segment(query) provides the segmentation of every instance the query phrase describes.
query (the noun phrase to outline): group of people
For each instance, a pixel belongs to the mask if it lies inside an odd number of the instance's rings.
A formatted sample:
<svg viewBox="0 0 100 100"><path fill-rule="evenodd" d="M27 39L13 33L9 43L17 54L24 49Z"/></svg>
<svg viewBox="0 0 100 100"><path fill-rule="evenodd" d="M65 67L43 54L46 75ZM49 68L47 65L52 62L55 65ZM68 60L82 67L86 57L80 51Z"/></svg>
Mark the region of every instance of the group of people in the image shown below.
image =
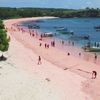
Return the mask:
<svg viewBox="0 0 100 100"><path fill-rule="evenodd" d="M51 41L51 46L54 47L55 47L55 41Z"/></svg>
<svg viewBox="0 0 100 100"><path fill-rule="evenodd" d="M96 79L97 75L97 71L92 71L92 79ZM38 60L37 64L39 65L42 64L41 56L38 56ZM26 32L25 31L23 28L19 28L19 26L16 26L18 31ZM54 47L55 47L55 41L51 41L51 46ZM45 48L49 48L49 44L45 43L44 46ZM97 59L97 54L95 52L95 56L94 57L96 61ZM34 31L33 34L30 30L30 35L33 36L34 36ZM74 47L74 42L72 42L71 43ZM62 39L62 44L64 44L64 41ZM42 43L40 43L39 46L42 46ZM67 55L69 56L70 55L69 51ZM11 30L12 28L15 32L15 29L11 27ZM79 56L81 56L81 53L79 53ZM41 34L41 39L43 37ZM70 44L70 40L68 43ZM96 44L95 43L95 45L96 45Z"/></svg>
<svg viewBox="0 0 100 100"><path fill-rule="evenodd" d="M49 48L49 44L45 43L45 48Z"/></svg>
<svg viewBox="0 0 100 100"><path fill-rule="evenodd" d="M49 44L45 43L44 46L45 48L49 48ZM41 48L42 44L41 41L39 45Z"/></svg>
<svg viewBox="0 0 100 100"><path fill-rule="evenodd" d="M94 46L98 48L99 46L100 48L100 43L98 42L96 42L95 41Z"/></svg>
<svg viewBox="0 0 100 100"><path fill-rule="evenodd" d="M97 71L94 71L93 69L92 74L91 80L92 79L96 79L97 75ZM40 55L38 58L38 64L37 62L38 65L42 64L42 61Z"/></svg>

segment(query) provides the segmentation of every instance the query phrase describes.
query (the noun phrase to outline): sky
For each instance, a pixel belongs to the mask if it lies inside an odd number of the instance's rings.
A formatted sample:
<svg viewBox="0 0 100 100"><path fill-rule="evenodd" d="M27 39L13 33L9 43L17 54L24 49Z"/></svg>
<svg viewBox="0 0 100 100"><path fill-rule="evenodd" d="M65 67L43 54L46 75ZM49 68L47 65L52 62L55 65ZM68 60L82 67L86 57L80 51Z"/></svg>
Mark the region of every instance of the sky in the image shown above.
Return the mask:
<svg viewBox="0 0 100 100"><path fill-rule="evenodd" d="M0 0L0 7L32 7L47 8L61 8L76 9L83 9L87 7L94 8L100 8L100 0Z"/></svg>

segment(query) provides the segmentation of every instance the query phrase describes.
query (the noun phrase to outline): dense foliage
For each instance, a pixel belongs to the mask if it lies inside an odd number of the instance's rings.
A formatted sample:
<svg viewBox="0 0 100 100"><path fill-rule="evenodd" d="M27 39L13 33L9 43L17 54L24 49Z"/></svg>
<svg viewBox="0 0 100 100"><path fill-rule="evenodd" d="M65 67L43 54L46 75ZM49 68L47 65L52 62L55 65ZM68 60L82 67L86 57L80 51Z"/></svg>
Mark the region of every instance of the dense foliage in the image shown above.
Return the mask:
<svg viewBox="0 0 100 100"><path fill-rule="evenodd" d="M7 37L6 30L5 32L4 26L2 21L0 19L0 51L4 51L3 52L8 50L9 44L9 39Z"/></svg>
<svg viewBox="0 0 100 100"><path fill-rule="evenodd" d="M0 10L0 17L1 19L12 18L27 17L42 16L48 16L63 17L68 17L66 18L73 17L100 17L100 9L96 8L98 9L95 9L91 8L91 9L89 8L77 10L69 9L60 9L46 8L9 8L1 7Z"/></svg>
<svg viewBox="0 0 100 100"><path fill-rule="evenodd" d="M0 29L4 29L4 25L2 20L0 20Z"/></svg>

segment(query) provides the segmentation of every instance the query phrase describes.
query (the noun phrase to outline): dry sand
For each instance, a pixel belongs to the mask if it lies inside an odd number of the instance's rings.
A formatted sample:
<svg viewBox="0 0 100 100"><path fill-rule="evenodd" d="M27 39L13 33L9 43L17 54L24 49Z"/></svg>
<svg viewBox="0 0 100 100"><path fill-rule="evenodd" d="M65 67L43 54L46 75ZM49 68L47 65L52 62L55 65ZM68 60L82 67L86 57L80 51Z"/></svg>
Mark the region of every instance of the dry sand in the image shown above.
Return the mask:
<svg viewBox="0 0 100 100"><path fill-rule="evenodd" d="M21 21L33 20L40 19L40 18L26 18L22 19L18 19L8 20L3 21L8 29L8 34L11 38L10 45L8 52L4 54L8 57L8 60L4 62L0 62L0 100L51 100L100 100L100 86L98 85L100 82L99 80L100 76L99 72L100 70L99 66L93 63L85 61L79 58L76 58L72 56L67 56L66 53L56 48L50 47L50 49L45 49L44 46L40 47L39 46L40 41L38 39L31 37L28 33L24 33L17 31L12 31L11 28L12 24L17 23ZM93 70L96 70L98 74L97 78L93 80L92 78L91 80L91 73L89 73ZM38 54L39 55L41 55L42 59L42 63L41 65L37 65ZM44 17L43 19L47 18L49 17ZM44 42L42 42L43 46Z"/></svg>

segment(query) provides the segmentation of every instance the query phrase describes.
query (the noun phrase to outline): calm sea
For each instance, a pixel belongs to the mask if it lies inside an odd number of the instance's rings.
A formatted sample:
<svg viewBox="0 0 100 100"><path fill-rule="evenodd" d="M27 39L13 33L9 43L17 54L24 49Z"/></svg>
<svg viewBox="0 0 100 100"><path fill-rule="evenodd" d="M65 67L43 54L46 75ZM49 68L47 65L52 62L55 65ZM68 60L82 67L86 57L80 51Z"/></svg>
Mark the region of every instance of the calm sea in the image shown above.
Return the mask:
<svg viewBox="0 0 100 100"><path fill-rule="evenodd" d="M89 35L90 36L90 40L89 41L94 42L100 42L100 29L98 30L97 30L93 27L98 26L100 25L100 18L58 18L56 19L50 19L46 20L48 19L38 21L36 22L32 21L24 23L25 26L26 24L26 26L30 24L30 25L34 25L35 24L39 26L40 26L39 32L40 31L42 35L45 32L51 32L55 34L56 32L56 34L55 38L59 38L65 40L71 40L78 44L79 45L83 45L87 43L88 41L89 40L87 40L76 38L71 35L66 34L62 34L59 32L58 32L56 28L59 27L63 27L68 29L68 31L72 31L74 32L74 36L85 36Z"/></svg>

